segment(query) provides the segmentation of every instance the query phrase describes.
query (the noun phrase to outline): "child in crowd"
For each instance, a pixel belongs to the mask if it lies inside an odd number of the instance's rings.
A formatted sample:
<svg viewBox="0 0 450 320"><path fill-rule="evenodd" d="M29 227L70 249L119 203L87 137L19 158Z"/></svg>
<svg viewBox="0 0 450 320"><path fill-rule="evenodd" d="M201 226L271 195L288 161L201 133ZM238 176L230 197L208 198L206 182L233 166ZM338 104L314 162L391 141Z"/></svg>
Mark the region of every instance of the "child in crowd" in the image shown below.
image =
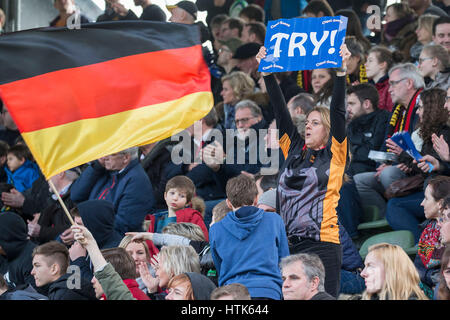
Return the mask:
<svg viewBox="0 0 450 320"><path fill-rule="evenodd" d="M39 176L39 169L35 163L30 160L31 156L29 149L25 145L17 144L10 148L7 153L7 168L5 168L8 177L7 182L13 185L17 191L22 192L31 187L33 183Z"/></svg>
<svg viewBox="0 0 450 320"><path fill-rule="evenodd" d="M281 259L289 254L288 242L286 236L284 222L277 213L267 212L256 207L258 193L254 179L242 174L229 180L226 187L227 205L232 211L228 212L224 218L218 222L213 220L214 224L210 227L210 242L212 257L219 276L219 286L239 282L247 287L253 299L275 299L280 300L282 296L281 288L282 284L281 273L278 266Z"/></svg>
<svg viewBox="0 0 450 320"><path fill-rule="evenodd" d="M202 207L203 201L197 201L200 199L195 196L195 186L191 179L185 176L180 175L172 178L167 182L164 194L164 198L167 204L168 210L163 212L152 215L148 215L147 219L150 219L150 223L147 231L152 232L161 233L164 227L171 223L190 222L200 226L205 236L206 241L208 241L208 231L203 219L202 213L198 210L199 206ZM197 203L201 205L196 205Z"/></svg>

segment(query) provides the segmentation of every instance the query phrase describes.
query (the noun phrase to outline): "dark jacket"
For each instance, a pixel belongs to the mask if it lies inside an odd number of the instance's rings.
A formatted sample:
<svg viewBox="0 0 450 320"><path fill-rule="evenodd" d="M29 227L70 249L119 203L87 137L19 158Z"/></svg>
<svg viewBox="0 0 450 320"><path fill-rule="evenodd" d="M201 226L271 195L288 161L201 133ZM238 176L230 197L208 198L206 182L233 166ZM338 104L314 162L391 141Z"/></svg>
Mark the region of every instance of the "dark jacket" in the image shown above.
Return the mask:
<svg viewBox="0 0 450 320"><path fill-rule="evenodd" d="M115 229L122 235L126 232L137 231L141 231L143 222L146 215L152 211L154 204L154 199L152 185L147 175L140 164L138 159L134 159L120 173L116 171L108 171L96 161L87 167L80 176L73 184L71 192L71 198L76 204L87 200L100 199L106 200L112 202L116 213L115 220Z"/></svg>
<svg viewBox="0 0 450 320"><path fill-rule="evenodd" d="M121 241L122 237L114 228L115 215L114 208L111 202L104 200L89 200L79 203L77 206L84 225L91 232L97 243L100 249L104 249L117 247Z"/></svg>
<svg viewBox="0 0 450 320"><path fill-rule="evenodd" d="M16 286L30 284L34 287L36 287L34 278L31 274L32 267L32 254L33 250L37 245L28 239L27 226L22 218L14 212L4 212L0 214L0 245L6 253L7 263L7 269L10 283L13 287Z"/></svg>
<svg viewBox="0 0 450 320"><path fill-rule="evenodd" d="M380 150L384 142L385 133L389 119L389 113L386 111L377 109L374 112L360 116L350 122L347 129L348 140L350 144L351 160L347 173L352 176L358 173L376 171L376 162L368 158L369 150Z"/></svg>
<svg viewBox="0 0 450 320"><path fill-rule="evenodd" d="M49 285L48 294L49 300L97 300L94 289L89 281L83 278L80 278L80 288L69 289L68 284L70 284L70 274L65 274L55 281Z"/></svg>
<svg viewBox="0 0 450 320"><path fill-rule="evenodd" d="M0 296L0 300L48 300L48 297L43 295L39 293L30 285L21 289L17 289L9 290L4 293Z"/></svg>
<svg viewBox="0 0 450 320"><path fill-rule="evenodd" d="M143 168L147 174L151 182L156 203L155 205L156 209L161 209L166 208L166 204L164 198L165 186L168 180L168 169L171 162L171 153L169 148L173 143L170 138L163 140L158 142L148 154L141 160L141 164Z"/></svg>
<svg viewBox="0 0 450 320"><path fill-rule="evenodd" d="M81 24L85 23L89 23L89 20L85 15L81 14L80 17L80 22ZM56 25L56 24L60 18L60 15L57 16L57 17L50 22L50 26L52 27Z"/></svg>
<svg viewBox="0 0 450 320"><path fill-rule="evenodd" d="M21 211L24 216L31 220L33 219L33 214L37 212L41 212L53 203L52 197L52 193L50 192L48 183L46 180L44 175L40 172L39 178L33 182L32 187L24 191L23 194L25 198Z"/></svg>
<svg viewBox="0 0 450 320"><path fill-rule="evenodd" d="M137 20L139 19L136 15L132 10L128 10L127 14L126 16L122 16L116 13L112 8L107 8L103 14L97 17L97 22L109 21L128 20Z"/></svg>
<svg viewBox="0 0 450 320"><path fill-rule="evenodd" d="M324 292L319 292L310 299L311 300L336 300L336 298L335 298L329 294L323 291Z"/></svg>
<svg viewBox="0 0 450 320"><path fill-rule="evenodd" d="M41 226L40 232L38 237L32 240L40 244L56 239L61 233L70 228L71 224L63 208L58 200L53 200L53 203L42 211L37 223ZM70 211L74 206L74 204L70 198L70 187L69 190L63 195L61 197L66 207Z"/></svg>

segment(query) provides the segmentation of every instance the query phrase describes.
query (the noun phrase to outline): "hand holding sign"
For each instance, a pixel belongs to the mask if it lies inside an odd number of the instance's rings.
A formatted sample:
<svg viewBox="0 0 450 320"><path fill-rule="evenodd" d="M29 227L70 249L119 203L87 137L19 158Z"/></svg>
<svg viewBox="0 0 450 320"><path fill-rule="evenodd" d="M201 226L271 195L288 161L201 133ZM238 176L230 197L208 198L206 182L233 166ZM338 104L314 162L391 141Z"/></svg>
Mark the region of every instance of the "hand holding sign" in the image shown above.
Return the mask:
<svg viewBox="0 0 450 320"><path fill-rule="evenodd" d="M335 68L341 66L341 60L336 48L340 46L344 41L348 18L341 16L334 17L312 18L281 19L273 21L269 21L264 45L267 50L267 57L260 62L259 72L280 72L302 70L308 70L324 68Z"/></svg>

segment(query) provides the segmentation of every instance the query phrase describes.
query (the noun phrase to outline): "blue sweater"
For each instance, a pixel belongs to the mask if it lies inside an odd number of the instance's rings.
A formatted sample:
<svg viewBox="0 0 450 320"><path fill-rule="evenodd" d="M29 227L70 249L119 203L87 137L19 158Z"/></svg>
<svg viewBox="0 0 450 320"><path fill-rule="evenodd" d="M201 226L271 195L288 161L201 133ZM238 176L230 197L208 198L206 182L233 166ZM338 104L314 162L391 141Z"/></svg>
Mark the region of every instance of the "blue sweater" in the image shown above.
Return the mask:
<svg viewBox="0 0 450 320"><path fill-rule="evenodd" d="M14 186L17 191L22 192L30 188L35 180L39 177L39 169L37 165L33 162L27 159L22 165L13 172L12 173L6 165L5 169L8 178L7 183L8 183Z"/></svg>
<svg viewBox="0 0 450 320"><path fill-rule="evenodd" d="M279 263L282 258L290 254L283 221L277 213L267 212L252 206L245 206L234 212L229 212L226 217L211 226L210 231L210 246L214 263L219 275L219 286L235 283L241 283L247 287L252 297L263 297L280 300L282 296L282 281Z"/></svg>

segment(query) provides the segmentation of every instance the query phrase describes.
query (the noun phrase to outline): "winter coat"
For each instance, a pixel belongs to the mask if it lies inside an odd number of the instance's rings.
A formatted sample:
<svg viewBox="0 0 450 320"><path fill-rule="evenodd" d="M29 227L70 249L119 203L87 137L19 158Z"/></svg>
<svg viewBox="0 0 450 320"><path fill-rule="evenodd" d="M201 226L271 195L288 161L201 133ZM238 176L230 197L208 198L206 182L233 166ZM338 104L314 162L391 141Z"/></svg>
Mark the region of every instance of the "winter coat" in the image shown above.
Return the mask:
<svg viewBox="0 0 450 320"><path fill-rule="evenodd" d="M108 262L103 269L98 270L93 274L100 283L105 294L109 300L136 300L126 285L121 278L119 274L115 271L113 266Z"/></svg>
<svg viewBox="0 0 450 320"><path fill-rule="evenodd" d="M389 112L393 111L392 110L393 104L390 93L389 92L389 77L387 74L381 78L377 83L373 83L371 80L368 82L374 84L378 92L379 96L379 98L378 109L390 111Z"/></svg>
<svg viewBox="0 0 450 320"><path fill-rule="evenodd" d="M34 239L36 243L42 244L56 239L61 233L70 228L71 224L63 208L58 200L53 199L53 203L42 211L40 216L38 222L41 228L38 237ZM64 195L60 195L63 201L69 211L74 207L74 204L70 198L70 188Z"/></svg>
<svg viewBox="0 0 450 320"><path fill-rule="evenodd" d="M32 187L33 182L39 178L39 169L37 165L33 162L27 159L22 165L13 172L11 172L9 168L5 167L6 172L8 177L7 182L8 183L14 186L17 191L22 192Z"/></svg>
<svg viewBox="0 0 450 320"><path fill-rule="evenodd" d="M115 221L115 228L122 236L125 232L142 231L142 223L146 215L152 211L154 204L154 199L152 186L150 180L137 159L130 162L126 168L119 172L115 171L108 171L96 161L85 169L81 175L73 184L71 192L71 199L77 203L88 200L101 199L109 201L113 203L116 214Z"/></svg>
<svg viewBox="0 0 450 320"><path fill-rule="evenodd" d="M155 205L157 209L161 209L165 208L166 204L164 198L165 186L168 180L167 170L169 165L171 162L171 153L169 148L173 143L170 138L163 140L158 142L148 154L141 160L141 164L144 170L147 174L149 178L153 188L153 192L155 199Z"/></svg>
<svg viewBox="0 0 450 320"><path fill-rule="evenodd" d="M207 229L202 216L200 212L194 209L190 208L185 208L180 210L176 211L176 223L189 222L198 225L202 230L204 234L206 242L209 238L208 229ZM151 222L147 231L152 233L156 232L156 226L158 218L167 216L167 212L162 212L154 215L151 214L147 216L147 219L151 221Z"/></svg>
<svg viewBox="0 0 450 320"><path fill-rule="evenodd" d="M123 281L136 300L150 300L150 298L140 289L138 284L135 279L123 279ZM104 299L102 300L108 300L105 294L103 294L102 298Z"/></svg>
<svg viewBox="0 0 450 320"><path fill-rule="evenodd" d="M347 134L350 145L351 161L347 173L352 176L358 173L376 171L376 162L368 158L370 150L380 151L382 147L390 114L384 110L376 110L368 114L362 115L352 120L347 127Z"/></svg>
<svg viewBox="0 0 450 320"><path fill-rule="evenodd" d="M104 200L89 200L79 203L77 206L84 225L93 235L100 249L104 249L117 247L123 238L114 228L115 215L114 208L111 202Z"/></svg>
<svg viewBox="0 0 450 320"><path fill-rule="evenodd" d="M97 300L94 289L91 284L88 280L84 278L80 278L80 288L69 289L68 284L71 280L68 278L72 275L68 274L65 274L49 285L48 294L49 300Z"/></svg>
<svg viewBox="0 0 450 320"><path fill-rule="evenodd" d="M283 220L277 213L267 212L252 206L244 206L236 211L229 212L222 220L212 225L210 229L210 243L213 260L219 275L219 286L237 282L245 285L248 289L251 297L263 297L273 299L281 299L282 294L281 290L282 282L279 266L281 259L290 254Z"/></svg>
<svg viewBox="0 0 450 320"><path fill-rule="evenodd" d="M2 212L0 215L0 245L6 253L7 275L10 283L13 287L15 286L31 284L32 286L36 288L35 280L31 273L32 267L32 254L33 250L37 245L28 239L27 226L22 218L17 214L13 212Z"/></svg>

